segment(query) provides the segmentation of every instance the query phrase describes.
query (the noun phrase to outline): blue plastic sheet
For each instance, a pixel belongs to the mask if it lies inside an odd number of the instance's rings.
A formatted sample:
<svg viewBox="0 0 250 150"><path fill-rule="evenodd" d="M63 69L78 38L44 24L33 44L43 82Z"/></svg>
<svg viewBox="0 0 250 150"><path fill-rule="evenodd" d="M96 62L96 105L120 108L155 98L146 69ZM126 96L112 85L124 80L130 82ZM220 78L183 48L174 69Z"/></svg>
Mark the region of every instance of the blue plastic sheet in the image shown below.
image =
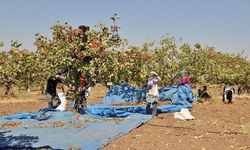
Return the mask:
<svg viewBox="0 0 250 150"><path fill-rule="evenodd" d="M19 120L15 119L11 121L22 121L23 123L17 128L8 128L0 129L0 148L34 148L49 147L55 149L65 149L69 146L76 148L77 147L82 149L91 150L95 150L99 148L104 146L112 140L117 138L129 132L135 128L148 121L151 119L151 115L135 114L130 115L129 118L125 118L121 122L117 122L113 119L96 118L85 116L78 116L72 113L68 112L53 112L54 115L46 121L39 121L35 119L25 119ZM59 122L64 123L64 125L60 127L55 127L55 124ZM59 116L63 117L58 121Z"/></svg>
<svg viewBox="0 0 250 150"><path fill-rule="evenodd" d="M122 84L116 85L112 87L104 98L103 104L105 105L109 105L114 103L131 102L135 102L140 101L144 99L145 99L146 91L146 89L144 88L137 88L133 87L126 83L124 83Z"/></svg>
<svg viewBox="0 0 250 150"><path fill-rule="evenodd" d="M136 102L145 100L146 98L146 89L144 88L135 88L125 83L123 84L117 85L112 88L111 89L104 98L104 104L106 105L110 105L114 103L132 102ZM173 105L182 105L182 108L188 108L192 107L192 102L197 99L193 95L191 88L188 84L180 84L182 85L177 85L160 88L159 91L160 100L165 101L171 101Z"/></svg>
<svg viewBox="0 0 250 150"><path fill-rule="evenodd" d="M127 84L121 84L113 87L107 94L104 99L103 104L99 104L89 105L85 114L79 115L78 113L57 111L53 109L42 109L36 113L27 113L25 112L0 118L0 148L34 148L49 147L55 149L66 149L67 146L77 147L89 150L94 150L104 146L113 140L129 132L140 125L149 121L152 117L152 115L145 114L145 106L111 106L115 103L134 102L145 100L146 89L133 87ZM188 84L179 86L164 87L159 90L160 94L160 99L166 101L171 101L172 105L159 106L157 110L159 113L180 111L183 108L192 107L192 102L194 99L191 89ZM12 123L15 122L20 123L18 127L10 128L3 125L6 123Z"/></svg>

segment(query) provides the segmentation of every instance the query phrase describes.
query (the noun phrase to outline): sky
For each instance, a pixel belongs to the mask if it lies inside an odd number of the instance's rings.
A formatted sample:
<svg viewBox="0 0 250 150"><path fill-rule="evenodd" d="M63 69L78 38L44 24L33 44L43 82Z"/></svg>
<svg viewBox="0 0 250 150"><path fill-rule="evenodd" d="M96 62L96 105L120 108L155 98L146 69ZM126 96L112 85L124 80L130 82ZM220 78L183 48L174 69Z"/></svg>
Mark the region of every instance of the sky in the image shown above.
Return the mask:
<svg viewBox="0 0 250 150"><path fill-rule="evenodd" d="M236 54L244 50L244 55L250 60L250 0L88 0L90 1L82 0L1 0L0 7L0 41L5 43L5 49L10 49L10 40L17 40L24 45L20 48L34 50L35 33L40 33L46 36L51 37L51 32L50 27L58 21L62 23L68 21L75 29L80 25L87 25L91 27L97 24L102 23L109 26L113 23L108 17L116 13L121 17L117 23L121 26L120 37L127 39L130 45L141 46L144 42L155 41L159 41L163 35L169 34L177 39L183 39L180 41L193 45L198 42L204 46L213 46L219 51Z"/></svg>

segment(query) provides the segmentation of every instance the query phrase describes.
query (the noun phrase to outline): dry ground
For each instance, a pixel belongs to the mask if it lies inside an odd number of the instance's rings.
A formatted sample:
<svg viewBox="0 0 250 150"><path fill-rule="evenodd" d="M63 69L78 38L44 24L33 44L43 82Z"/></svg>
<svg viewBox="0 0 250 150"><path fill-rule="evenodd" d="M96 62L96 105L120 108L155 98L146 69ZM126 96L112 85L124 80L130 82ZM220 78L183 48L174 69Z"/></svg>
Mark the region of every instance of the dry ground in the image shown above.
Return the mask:
<svg viewBox="0 0 250 150"><path fill-rule="evenodd" d="M162 114L134 130L130 133L115 140L103 148L101 150L150 150L154 149L163 150L238 150L250 150L250 96L245 94L235 97L233 104L224 104L220 102L220 98L217 95L212 101L203 103L195 103L192 110L192 115L196 117L196 120L188 121L175 120L172 113L166 113ZM17 97L7 97L0 95L0 117L19 112L35 112L42 108L48 106L43 95L39 95L37 90L29 93L22 91L21 93L16 92ZM106 91L103 87L97 86L92 91L91 96L89 99L89 103L97 103L101 101Z"/></svg>

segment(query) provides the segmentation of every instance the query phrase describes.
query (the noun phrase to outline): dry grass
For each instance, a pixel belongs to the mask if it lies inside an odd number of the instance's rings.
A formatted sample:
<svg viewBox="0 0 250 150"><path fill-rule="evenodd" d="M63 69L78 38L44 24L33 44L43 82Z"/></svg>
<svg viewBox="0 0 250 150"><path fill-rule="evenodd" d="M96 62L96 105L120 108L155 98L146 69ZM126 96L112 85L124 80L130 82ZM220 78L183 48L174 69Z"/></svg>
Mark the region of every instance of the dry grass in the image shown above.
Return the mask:
<svg viewBox="0 0 250 150"><path fill-rule="evenodd" d="M29 92L25 90L21 90L20 92L17 88L14 88L13 91L14 95L4 95L4 90L2 89L0 89L0 103L15 103L32 102L38 102L42 100L46 100L45 95L42 94L41 95L39 90L35 88L31 89L31 91ZM104 95L105 97L107 90L107 88L99 84L92 88L91 91L89 99L91 99L90 103L100 103ZM61 89L58 89L58 92L62 92Z"/></svg>
<svg viewBox="0 0 250 150"><path fill-rule="evenodd" d="M38 90L33 90L29 92L24 90L19 91L19 90L15 88L13 89L14 95L4 95L3 90L4 89L1 89L0 96L0 103L14 103L31 102L38 102L40 100L45 100L45 96L41 94L40 94Z"/></svg>
<svg viewBox="0 0 250 150"><path fill-rule="evenodd" d="M241 126L242 132L250 135L250 122L248 123L247 123Z"/></svg>
<svg viewBox="0 0 250 150"><path fill-rule="evenodd" d="M15 95L11 95L5 96L4 94L4 90L2 89L0 89L0 103L10 103L29 102L37 102L41 100L46 100L45 96L39 93L41 92L36 88L31 89L31 91L30 92L23 90L20 91L16 88L14 88L13 91ZM212 96L211 99L205 101L201 101L205 104L217 104L221 103L222 99L222 97L223 87L215 86L208 86L208 93ZM106 94L108 90L107 88L99 84L96 85L96 86L91 89L91 91L89 99L90 99L89 103L98 103L102 102L102 99ZM234 97L235 100L245 98L250 98L250 96L247 94L243 94L239 96L240 95L235 94ZM201 88L201 86L197 86L196 88L193 88L193 91L194 95L197 95L198 88ZM61 89L58 89L58 92L61 92Z"/></svg>

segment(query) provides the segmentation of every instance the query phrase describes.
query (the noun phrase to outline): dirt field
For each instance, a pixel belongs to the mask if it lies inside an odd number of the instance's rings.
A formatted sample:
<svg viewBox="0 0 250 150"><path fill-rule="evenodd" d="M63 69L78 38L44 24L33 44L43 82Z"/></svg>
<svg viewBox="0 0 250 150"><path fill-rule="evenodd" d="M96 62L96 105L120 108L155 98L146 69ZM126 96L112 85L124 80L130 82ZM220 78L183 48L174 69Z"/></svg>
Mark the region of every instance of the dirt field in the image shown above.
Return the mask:
<svg viewBox="0 0 250 150"><path fill-rule="evenodd" d="M188 121L175 120L173 117L173 113L167 113L161 114L156 118L132 131L132 132L115 140L103 148L101 150L150 150L154 149L163 150L169 149L170 150L244 150L250 150L250 96L248 95L243 95L239 96L236 96L233 104L222 104L219 99L215 102L195 103L191 114L196 117L196 120ZM42 108L48 106L43 96L35 94L33 94L38 92L31 92L29 96L25 97L26 95L18 94L22 96L13 98L0 96L0 117L19 112L35 112ZM89 103L97 103L101 101L104 94L105 94L105 90L98 87L92 91Z"/></svg>

